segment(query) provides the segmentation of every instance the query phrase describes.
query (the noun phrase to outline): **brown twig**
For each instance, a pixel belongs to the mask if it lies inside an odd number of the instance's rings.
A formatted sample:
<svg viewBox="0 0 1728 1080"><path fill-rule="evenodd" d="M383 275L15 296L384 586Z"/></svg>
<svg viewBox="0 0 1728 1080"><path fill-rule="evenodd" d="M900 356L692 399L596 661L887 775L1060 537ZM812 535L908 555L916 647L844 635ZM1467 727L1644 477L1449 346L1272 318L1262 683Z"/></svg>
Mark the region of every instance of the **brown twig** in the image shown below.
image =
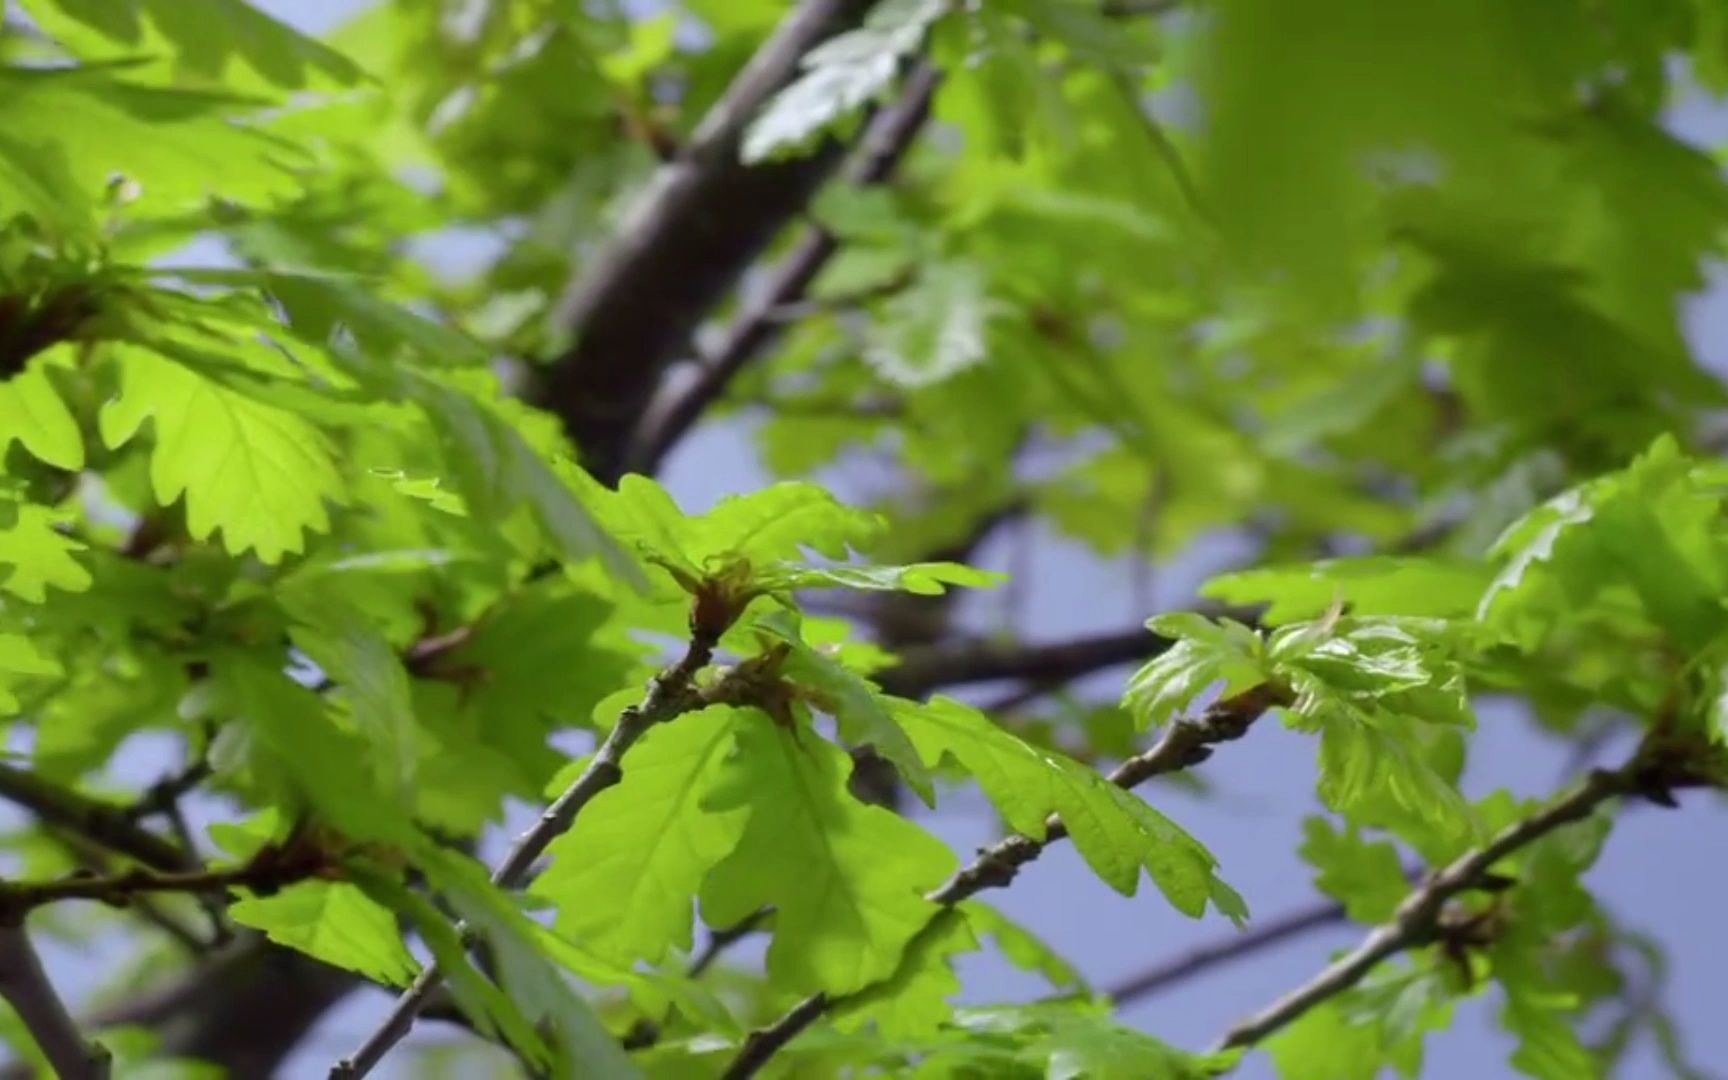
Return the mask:
<svg viewBox="0 0 1728 1080"><path fill-rule="evenodd" d="M104 848L130 857L150 868L162 871L183 871L196 869L195 859L173 843L138 825L126 808L94 799L56 784L28 771L0 763L0 795L32 812L45 824L77 834Z"/></svg>
<svg viewBox="0 0 1728 1080"><path fill-rule="evenodd" d="M554 839L569 831L580 813L596 795L622 781L622 760L630 748L652 727L720 699L732 689L723 681L705 693L695 685L695 676L710 663L717 642L730 618L704 625L699 600L690 642L682 658L655 677L642 703L625 711L579 777L518 839L492 874L493 884L511 890L527 883L535 862ZM444 977L438 965L431 962L356 1051L336 1064L330 1072L331 1080L364 1077L410 1030L416 1017Z"/></svg>
<svg viewBox="0 0 1728 1080"><path fill-rule="evenodd" d="M1172 986L1226 964L1324 927L1342 924L1347 920L1343 904L1325 902L1262 922L1257 922L1247 931L1194 949L1128 977L1105 992L1119 1007L1156 994Z"/></svg>
<svg viewBox="0 0 1728 1080"><path fill-rule="evenodd" d="M1107 776L1110 782L1126 790L1156 776L1189 768L1206 760L1216 744L1242 737L1266 710L1290 701L1288 690L1272 684L1263 684L1211 705L1200 717L1173 723L1151 749L1125 761ZM1020 834L1012 835L980 853L978 857L925 898L939 907L913 941L937 925L940 913L987 889L1008 886L1022 867L1036 859L1048 845L1068 836L1067 827L1054 814L1047 820L1045 839L1039 840ZM725 1080L743 1080L756 1074L781 1049L841 1000L818 993L807 997L774 1022L751 1033L723 1074Z"/></svg>
<svg viewBox="0 0 1728 1080"><path fill-rule="evenodd" d="M1354 986L1382 961L1431 939L1448 902L1466 891L1480 888L1490 881L1492 868L1503 859L1564 826L1584 820L1613 798L1634 794L1671 806L1673 788L1708 783L1695 764L1668 755L1647 743L1627 764L1615 770L1594 770L1572 792L1542 810L1504 828L1496 836L1436 872L1401 903L1390 921L1373 930L1355 947L1305 983L1230 1029L1214 1046L1218 1050L1255 1045L1320 1004Z"/></svg>

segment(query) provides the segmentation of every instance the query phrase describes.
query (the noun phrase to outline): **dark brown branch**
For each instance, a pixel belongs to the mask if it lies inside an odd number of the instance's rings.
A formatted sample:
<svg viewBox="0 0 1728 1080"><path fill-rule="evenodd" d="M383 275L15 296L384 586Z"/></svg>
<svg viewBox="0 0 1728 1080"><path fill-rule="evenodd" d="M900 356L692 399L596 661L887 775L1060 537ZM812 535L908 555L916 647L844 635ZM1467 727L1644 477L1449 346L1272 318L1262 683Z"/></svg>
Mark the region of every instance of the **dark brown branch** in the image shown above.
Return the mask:
<svg viewBox="0 0 1728 1080"><path fill-rule="evenodd" d="M790 254L775 268L773 279L732 322L719 346L703 360L698 376L687 386L661 395L649 409L636 430L626 460L626 469L647 474L656 473L666 454L724 392L737 373L776 339L788 321L780 313L799 301L839 247L834 236L817 225L807 231ZM846 172L846 180L864 186L884 182L911 146L926 121L940 73L926 61L912 71L896 103L873 116L860 148Z"/></svg>
<svg viewBox="0 0 1728 1080"><path fill-rule="evenodd" d="M941 688L1013 678L1044 684L1064 682L1112 667L1147 660L1168 648L1172 642L1143 628L1093 635L1047 644L1025 644L976 639L942 643L906 651L898 665L883 672L879 680L886 691L903 697L921 698Z"/></svg>
<svg viewBox="0 0 1728 1080"><path fill-rule="evenodd" d="M196 868L195 860L173 843L138 825L125 808L88 797L44 779L31 772L0 763L0 795L32 812L45 824L79 835L101 847L127 856L150 868L162 871L184 871Z"/></svg>
<svg viewBox="0 0 1728 1080"><path fill-rule="evenodd" d="M1253 925L1246 931L1197 948L1124 979L1106 992L1118 1006L1152 996L1168 988L1221 966L1321 928L1345 923L1346 915L1343 904L1326 902Z"/></svg>
<svg viewBox="0 0 1728 1080"><path fill-rule="evenodd" d="M1128 790L1154 777L1192 767L1206 760L1216 744L1241 738L1267 709L1289 703L1289 691L1271 684L1264 684L1213 704L1198 718L1174 722L1151 749L1125 761L1107 777L1111 783ZM1047 820L1045 839L1039 840L1020 834L1011 835L986 850L943 885L925 896L940 909L919 933L924 935L938 925L937 914L989 889L1011 884L1021 867L1035 860L1048 845L1068 836L1067 828L1054 814ZM819 993L805 999L773 1023L751 1033L723 1075L726 1080L743 1080L756 1074L784 1046L824 1015L838 1000Z"/></svg>
<svg viewBox="0 0 1728 1080"><path fill-rule="evenodd" d="M1401 903L1390 921L1371 931L1358 945L1307 982L1230 1029L1215 1045L1216 1050L1253 1046L1327 1000L1353 987L1382 961L1433 939L1447 903L1460 894L1489 885L1490 871L1501 860L1557 830L1588 818L1613 798L1636 794L1672 806L1671 788L1705 784L1702 761L1666 756L1647 745L1619 770L1593 770L1575 790L1544 809L1501 830L1495 837L1436 872Z"/></svg>
<svg viewBox="0 0 1728 1080"><path fill-rule="evenodd" d="M725 680L704 692L694 682L697 673L708 665L729 617L717 625L702 626L700 615L693 617L693 635L684 656L655 677L642 703L625 711L579 777L515 843L492 874L493 884L506 889L520 888L531 877L534 864L554 839L569 831L581 811L598 794L622 781L624 755L651 727L721 699L731 689ZM416 1017L442 981L443 973L435 962L429 963L387 1016L354 1053L338 1062L330 1071L331 1080L364 1077L411 1029Z"/></svg>
<svg viewBox="0 0 1728 1080"><path fill-rule="evenodd" d="M621 475L631 434L669 364L688 354L694 332L776 235L800 213L842 160L843 147L831 138L802 158L747 165L738 153L745 128L771 96L795 77L803 57L819 42L855 24L870 6L868 0L802 0L756 53L701 122L676 159L661 168L623 222L611 245L597 256L562 302L557 321L571 333L572 347L553 361L543 389L542 402L562 417L589 470L606 483Z"/></svg>
<svg viewBox="0 0 1728 1080"><path fill-rule="evenodd" d="M0 927L0 994L13 1009L59 1077L69 1080L107 1080L111 1070L111 1060L106 1048L85 1039L49 980L41 962L21 923L13 922Z"/></svg>
<svg viewBox="0 0 1728 1080"><path fill-rule="evenodd" d="M67 900L94 901L116 907L129 907L136 896L160 893L221 893L238 887L268 894L325 870L326 861L320 852L296 852L267 848L243 866L224 869L158 873L139 869L111 875L74 874L61 879L41 882L0 883L0 924L20 919L32 909Z"/></svg>

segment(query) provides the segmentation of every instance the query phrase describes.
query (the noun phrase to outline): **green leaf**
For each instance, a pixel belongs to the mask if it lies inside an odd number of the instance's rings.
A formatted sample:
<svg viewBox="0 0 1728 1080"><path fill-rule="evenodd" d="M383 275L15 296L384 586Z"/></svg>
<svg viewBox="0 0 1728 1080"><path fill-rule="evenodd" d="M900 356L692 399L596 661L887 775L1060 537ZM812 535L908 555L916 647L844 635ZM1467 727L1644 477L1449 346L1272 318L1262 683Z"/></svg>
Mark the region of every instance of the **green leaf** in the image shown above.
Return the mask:
<svg viewBox="0 0 1728 1080"><path fill-rule="evenodd" d="M50 362L45 355L32 358L23 371L0 383L0 458L15 439L41 461L65 470L76 471L83 467L85 456L82 436L76 422L49 377Z"/></svg>
<svg viewBox="0 0 1728 1080"><path fill-rule="evenodd" d="M937 911L922 895L952 872L957 861L947 847L908 820L879 807L858 803L845 789L849 760L842 751L806 730L794 732L752 712L738 728L738 748L705 806L714 812L749 807L749 823L737 848L708 875L700 895L704 916L713 926L733 925L767 904L776 908L774 939L768 951L768 971L774 985L798 992L848 993L889 976L898 966L903 948Z"/></svg>
<svg viewBox="0 0 1728 1080"><path fill-rule="evenodd" d="M532 798L565 757L547 744L549 737L560 728L590 725L597 704L618 690L633 670L633 658L615 647L622 643L601 635L615 610L605 601L552 579L514 591L473 621L465 639L428 662L425 672L433 678L448 679L462 688L459 712L471 719L475 741L498 750L520 770L523 787L517 794Z"/></svg>
<svg viewBox="0 0 1728 1080"><path fill-rule="evenodd" d="M867 591L897 591L920 595L942 595L948 586L991 588L1003 582L1007 575L950 562L932 562L895 566L842 566L824 567L801 565L784 565L757 573L754 578L762 587L777 591L812 588L839 588Z"/></svg>
<svg viewBox="0 0 1728 1080"><path fill-rule="evenodd" d="M1351 710L1328 712L1321 729L1319 794L1329 807L1364 823L1394 828L1431 855L1445 857L1458 853L1476 832L1468 807L1455 787L1433 768L1412 735L1388 730L1398 722Z"/></svg>
<svg viewBox="0 0 1728 1080"><path fill-rule="evenodd" d="M288 165L304 159L300 149L230 121L232 115L257 107L257 102L185 90L129 84L114 77L116 66L46 69L0 68L0 129L7 133L0 151L32 152L49 145L64 155L65 167L80 197L96 198L117 174L136 184L134 209L179 210L198 205L214 194L239 203L260 203L297 191L298 181Z"/></svg>
<svg viewBox="0 0 1728 1080"><path fill-rule="evenodd" d="M745 162L752 163L805 146L837 120L864 106L883 92L894 77L902 59L917 49L928 27L945 12L947 5L940 0L885 0L871 9L860 28L839 34L808 52L803 59L804 74L773 98L746 131L742 151Z"/></svg>
<svg viewBox="0 0 1728 1080"><path fill-rule="evenodd" d="M909 942L895 974L846 998L834 1012L834 1023L842 1030L856 1030L869 1021L883 1038L894 1040L933 1037L952 1013L951 1000L962 991L961 983L951 968L954 956L977 949L977 942L969 926L969 920L953 907L938 911L930 924Z"/></svg>
<svg viewBox="0 0 1728 1080"><path fill-rule="evenodd" d="M1059 814L1085 861L1101 879L1123 895L1134 895L1143 867L1175 908L1192 917L1200 917L1210 901L1232 916L1240 901L1214 875L1215 860L1206 849L1141 799L1108 782L1100 773L1051 751L1041 750L996 727L977 709L940 696L926 704L896 703L895 714L928 765L935 767L949 754L977 778L981 787L1013 830L1040 841L1047 835L1047 817Z"/></svg>
<svg viewBox="0 0 1728 1080"><path fill-rule="evenodd" d="M404 916L421 936L439 968L458 1006L482 1036L503 1040L532 1066L544 1067L553 1063L552 1054L523 1008L510 993L477 970L469 958L467 946L450 921L425 897L404 887L393 876L376 869L355 865L348 870L355 883L377 903Z"/></svg>
<svg viewBox="0 0 1728 1080"><path fill-rule="evenodd" d="M394 916L353 884L315 880L294 884L271 896L248 896L229 905L228 914L238 923L264 932L269 939L334 966L358 973L389 986L407 986L419 968L405 946Z"/></svg>
<svg viewBox="0 0 1728 1080"><path fill-rule="evenodd" d="M440 851L436 859L422 861L429 877L455 909L489 946L502 988L527 1019L552 1031L555 1077L600 1076L625 1080L641 1075L613 1034L609 1033L586 1000L571 985L564 973L554 964L544 940L547 932L523 913L513 900L489 881L482 866L452 852Z"/></svg>
<svg viewBox="0 0 1728 1080"><path fill-rule="evenodd" d="M53 142L21 140L0 131L0 205L8 214L22 212L37 220L52 234L77 236L88 233L95 227L94 201L80 187L67 160L65 148Z"/></svg>
<svg viewBox="0 0 1728 1080"><path fill-rule="evenodd" d="M734 745L734 731L741 720L735 709L716 706L652 728L630 752L621 782L594 798L572 828L548 847L549 865L531 891L555 903L558 913L556 926L597 955L613 961L661 963L669 947L690 950L693 903L705 874L737 847L746 825L744 808L718 810L703 807Z"/></svg>
<svg viewBox="0 0 1728 1080"><path fill-rule="evenodd" d="M84 550L85 545L71 539L55 528L57 515L48 508L30 504L10 504L0 492L0 589L28 602L39 604L46 600L48 586L69 592L81 592L91 587L92 575L72 553Z"/></svg>
<svg viewBox="0 0 1728 1080"><path fill-rule="evenodd" d="M1012 1037L1023 1044L1016 1058L1045 1066L1044 1076L1057 1080L1127 1080L1152 1077L1173 1080L1201 1080L1226 1073L1242 1055L1239 1049L1206 1056L1186 1053L1152 1037L1114 1023L1106 1005L1077 1002L962 1009L955 1018L959 1027L979 1035Z"/></svg>
<svg viewBox="0 0 1728 1080"><path fill-rule="evenodd" d="M1470 614L1490 582L1490 572L1478 563L1461 560L1367 556L1239 571L1210 579L1201 594L1233 605L1270 604L1260 620L1270 626L1319 616L1335 603L1345 603L1353 616L1389 615L1455 617Z"/></svg>
<svg viewBox="0 0 1728 1080"><path fill-rule="evenodd" d="M0 715L9 715L21 705L10 689L9 684L15 685L15 677L48 677L60 675L63 669L56 659L39 651L29 638L14 633L0 633Z"/></svg>
<svg viewBox="0 0 1728 1080"><path fill-rule="evenodd" d="M362 74L354 63L331 48L296 31L242 0L24 0L23 6L47 33L75 46L82 43L72 34L84 27L121 46L112 55L137 54L145 36L144 21L172 46L182 70L219 80L230 63L237 58L276 86L294 90L306 85L309 71L316 71L343 84L353 84Z"/></svg>
<svg viewBox="0 0 1728 1080"><path fill-rule="evenodd" d="M1316 871L1316 886L1324 893L1343 903L1349 919L1371 925L1387 921L1409 891L1410 886L1400 865L1397 849L1390 843L1365 841L1353 825L1335 832L1325 818L1311 815L1304 822L1304 841L1299 853Z"/></svg>
<svg viewBox="0 0 1728 1080"><path fill-rule="evenodd" d="M1491 952L1496 977L1506 995L1500 1022L1519 1040L1510 1062L1523 1074L1545 1080L1602 1075L1601 1065L1585 1045L1564 1014L1577 1008L1577 995L1555 985L1551 976L1543 971L1540 943L1525 937L1498 944Z"/></svg>
<svg viewBox="0 0 1728 1080"><path fill-rule="evenodd" d="M1224 697L1265 682L1260 639L1247 627L1228 619L1215 622L1190 613L1178 613L1151 619L1146 626L1154 632L1175 642L1140 668L1129 681L1122 701L1143 728L1164 725L1189 706L1205 691L1221 682Z"/></svg>
<svg viewBox="0 0 1728 1080"><path fill-rule="evenodd" d="M781 667L782 674L797 684L806 700L837 720L840 737L852 746L871 746L897 769L900 775L928 806L934 806L933 782L916 748L896 721L890 702L876 685L804 642L797 622L783 612L777 612L755 621L754 628L788 649Z"/></svg>
<svg viewBox="0 0 1728 1080"><path fill-rule="evenodd" d="M448 466L454 471L471 514L480 519L501 520L518 506L528 506L543 530L553 552L560 558L575 561L598 555L619 580L634 585L642 581L639 569L625 558L559 473L528 445L521 435L484 403L444 382L411 373L402 379L403 392L423 406L437 429Z"/></svg>
<svg viewBox="0 0 1728 1080"><path fill-rule="evenodd" d="M299 416L243 394L184 367L137 348L116 345L120 361L122 394L101 409L100 428L105 445L115 449L134 438L146 419L155 421L150 474L155 497L163 507L185 497L188 531L200 541L220 529L226 549L236 554L253 551L267 564L304 549L304 532L329 530L328 503L346 499L345 485L323 433Z"/></svg>
<svg viewBox="0 0 1728 1080"><path fill-rule="evenodd" d="M394 647L362 609L328 589L286 590L279 594L296 624L289 630L294 643L339 686L357 730L370 746L369 764L375 771L381 789L395 801L405 801L413 789L420 752L419 731L415 718L408 675Z"/></svg>
<svg viewBox="0 0 1728 1080"><path fill-rule="evenodd" d="M255 768L267 768L287 788L280 795L311 808L342 833L352 838L406 847L419 846L418 836L400 805L380 793L369 768L363 742L332 724L319 697L258 655L228 650L211 657L211 674L225 702L255 741Z"/></svg>
<svg viewBox="0 0 1728 1080"><path fill-rule="evenodd" d="M668 570L688 589L702 576L747 571L752 582L760 572L771 583L800 573L808 550L833 559L843 559L880 538L885 524L880 515L844 506L818 484L785 481L748 494L724 496L706 514L687 516L656 481L633 473L622 478L615 493L608 491L589 477L578 478L579 491L613 535L635 546L648 560Z"/></svg>
<svg viewBox="0 0 1728 1080"><path fill-rule="evenodd" d="M986 282L976 266L953 261L924 266L912 285L885 302L866 339L863 358L884 379L895 384L915 388L938 383L984 360L987 355L986 333L989 320L998 309L986 292Z"/></svg>

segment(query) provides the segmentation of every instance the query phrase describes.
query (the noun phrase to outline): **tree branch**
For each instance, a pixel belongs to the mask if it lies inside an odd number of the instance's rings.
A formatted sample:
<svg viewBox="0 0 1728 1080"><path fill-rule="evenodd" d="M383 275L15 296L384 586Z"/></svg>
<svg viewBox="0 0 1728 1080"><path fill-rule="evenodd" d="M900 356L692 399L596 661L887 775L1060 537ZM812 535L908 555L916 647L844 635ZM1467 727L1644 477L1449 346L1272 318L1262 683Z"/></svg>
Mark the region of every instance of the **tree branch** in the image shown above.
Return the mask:
<svg viewBox="0 0 1728 1080"><path fill-rule="evenodd" d="M91 798L46 780L31 772L0 763L0 795L32 812L44 823L76 834L103 848L126 855L151 868L163 871L183 871L197 868L194 858L169 841L139 826L125 808Z"/></svg>
<svg viewBox="0 0 1728 1080"><path fill-rule="evenodd" d="M1668 758L1646 746L1618 770L1594 770L1574 791L1540 811L1501 830L1495 837L1439 870L1401 903L1390 921L1373 930L1355 948L1332 963L1312 979L1230 1029L1215 1045L1214 1050L1253 1046L1327 1000L1354 986L1382 961L1432 939L1446 904L1462 893L1482 886L1494 864L1558 829L1591 816L1599 807L1617 796L1635 794L1671 804L1670 788L1705 783L1695 764Z"/></svg>
<svg viewBox="0 0 1728 1080"><path fill-rule="evenodd" d="M111 875L74 874L54 881L13 883L0 883L0 924L20 920L32 909L67 900L87 900L127 908L137 896L159 893L219 893L239 887L261 892L272 892L315 875L326 867L327 858L315 849L304 849L267 847L242 866L218 870L203 870L160 873L137 869Z"/></svg>
<svg viewBox="0 0 1728 1080"><path fill-rule="evenodd" d="M661 393L639 422L627 453L625 469L648 474L656 473L666 454L723 393L740 370L778 337L786 322L780 312L798 302L838 248L838 241L825 229L815 225L806 232L791 253L775 268L773 278L728 328L721 345L705 358L696 379L685 388ZM893 172L926 122L940 72L926 60L912 70L896 103L872 117L859 150L846 171L846 180L859 186L881 183Z"/></svg>
<svg viewBox="0 0 1728 1080"><path fill-rule="evenodd" d="M105 1048L84 1038L48 978L38 955L20 921L12 921L0 926L0 994L15 1011L58 1076L66 1080L108 1080L112 1059Z"/></svg>
<svg viewBox="0 0 1728 1080"><path fill-rule="evenodd" d="M1106 992L1118 1007L1156 994L1171 986L1209 971L1213 968L1272 947L1320 928L1346 922L1346 914L1342 903L1325 902L1256 924L1249 930L1194 949L1122 980Z"/></svg>
<svg viewBox="0 0 1728 1080"><path fill-rule="evenodd" d="M703 119L676 159L661 168L624 219L611 244L567 293L556 318L571 334L574 344L552 363L542 393L543 403L560 415L583 454L586 468L604 482L614 482L624 469L627 444L666 367L686 354L695 329L782 228L797 215L841 161L844 147L830 139L801 159L744 165L739 152L744 129L770 97L794 77L805 55L819 42L856 23L870 6L869 0L803 0L774 31Z"/></svg>
<svg viewBox="0 0 1728 1080"><path fill-rule="evenodd" d="M1128 790L1153 777L1189 768L1208 759L1215 744L1240 738L1266 710L1290 702L1289 691L1268 682L1213 704L1199 718L1182 720L1170 725L1154 747L1121 763L1108 777L1111 783ZM938 925L937 915L987 889L1008 886L1021 867L1035 860L1048 845L1068 836L1067 827L1054 814L1046 821L1046 836L1041 840L1015 833L992 846L925 898L939 907L914 940ZM819 993L804 999L773 1023L751 1033L723 1075L726 1080L746 1080L757 1073L776 1053L840 1001Z"/></svg>
<svg viewBox="0 0 1728 1080"><path fill-rule="evenodd" d="M1027 644L980 639L948 642L907 650L897 665L881 673L879 681L885 691L905 698L921 698L944 687L1013 678L1036 683L1064 682L1115 666L1142 661L1157 655L1172 645L1170 641L1142 627L1123 631L1089 635L1055 643Z"/></svg>
<svg viewBox="0 0 1728 1080"><path fill-rule="evenodd" d="M622 781L622 757L653 726L722 699L732 690L724 680L705 692L695 687L695 675L708 665L725 624L703 626L700 614L692 619L693 634L682 658L655 677L641 705L626 710L579 777L518 839L492 874L493 884L506 889L518 888L530 878L533 865L554 839L568 831L580 813L596 795ZM364 1077L411 1029L415 1019L444 977L436 962L430 962L391 1011L355 1052L337 1063L330 1072L332 1080ZM458 930L466 934L467 927L459 923Z"/></svg>

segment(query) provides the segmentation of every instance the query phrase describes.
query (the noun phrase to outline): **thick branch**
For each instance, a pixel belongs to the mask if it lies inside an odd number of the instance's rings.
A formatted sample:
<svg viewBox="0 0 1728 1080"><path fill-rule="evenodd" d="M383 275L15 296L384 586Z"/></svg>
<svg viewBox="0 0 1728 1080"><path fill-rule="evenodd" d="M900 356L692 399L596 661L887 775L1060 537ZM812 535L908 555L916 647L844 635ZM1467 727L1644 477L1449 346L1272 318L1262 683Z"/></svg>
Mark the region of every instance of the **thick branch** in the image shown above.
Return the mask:
<svg viewBox="0 0 1728 1080"><path fill-rule="evenodd" d="M1174 722L1153 748L1122 763L1108 777L1110 782L1127 790L1153 777L1192 767L1208 759L1215 744L1240 738L1267 709L1289 702L1289 692L1273 684L1264 684L1210 706L1199 718ZM1010 885L1020 868L1036 859L1048 845L1068 836L1067 827L1053 814L1046 823L1046 835L1041 841L1018 833L996 843L925 898L939 907L920 934L937 925L936 915L987 889ZM751 1033L723 1075L726 1080L743 1080L756 1074L774 1055L840 1001L818 993L803 1000L773 1023Z"/></svg>
<svg viewBox="0 0 1728 1080"><path fill-rule="evenodd" d="M699 708L711 700L694 686L695 675L709 663L723 627L696 631L683 657L656 677L641 705L626 710L580 776L518 839L492 874L492 883L511 890L527 883L533 866L553 840L570 830L578 815L594 797L622 780L622 760L627 751L654 725ZM363 1077L411 1030L414 1020L444 977L436 962L429 963L384 1020L355 1052L331 1069L332 1080Z"/></svg>
<svg viewBox="0 0 1728 1080"><path fill-rule="evenodd" d="M837 240L825 228L810 227L793 250L775 269L772 280L732 322L719 346L704 361L693 383L658 397L636 428L625 464L629 472L656 473L665 455L723 393L740 370L778 337L787 322L778 314L801 298L838 248ZM925 124L940 73L927 61L914 68L895 104L873 116L859 151L846 170L846 180L859 185L881 184L892 173Z"/></svg>
<svg viewBox="0 0 1728 1080"><path fill-rule="evenodd" d="M630 435L668 365L687 353L696 328L770 242L803 208L840 162L844 149L832 139L802 158L751 165L742 162L739 150L744 129L769 98L793 77L812 46L859 21L869 0L803 0L768 39L704 118L676 159L661 168L621 225L610 247L601 253L563 301L558 319L574 339L570 350L554 360L543 393L544 403L562 416L590 471L607 483L620 476Z"/></svg>
<svg viewBox="0 0 1728 1080"><path fill-rule="evenodd" d="M0 994L16 1012L57 1074L65 1080L107 1080L110 1074L111 1057L105 1048L84 1038L50 981L20 921L0 926Z"/></svg>
<svg viewBox="0 0 1728 1080"><path fill-rule="evenodd" d="M1462 893L1482 886L1491 868L1499 861L1564 826L1584 820L1612 798L1630 793L1652 794L1687 779L1654 775L1652 759L1642 750L1628 764L1617 770L1595 770L1570 794L1534 814L1507 827L1482 846L1469 851L1433 875L1400 904L1392 919L1369 933L1355 948L1328 966L1315 977L1229 1030L1216 1044L1216 1050L1252 1046L1304 1015L1307 1011L1354 986L1384 960L1432 939L1446 904Z"/></svg>

